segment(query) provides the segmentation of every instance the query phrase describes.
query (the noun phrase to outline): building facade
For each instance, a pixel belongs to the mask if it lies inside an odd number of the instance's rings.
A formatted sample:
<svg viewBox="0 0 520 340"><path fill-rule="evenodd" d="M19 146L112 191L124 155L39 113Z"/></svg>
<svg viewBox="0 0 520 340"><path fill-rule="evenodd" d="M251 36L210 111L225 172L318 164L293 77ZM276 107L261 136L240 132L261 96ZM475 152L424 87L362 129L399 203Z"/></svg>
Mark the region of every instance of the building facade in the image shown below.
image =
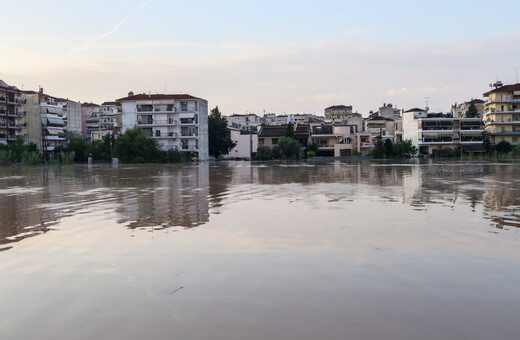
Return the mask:
<svg viewBox="0 0 520 340"><path fill-rule="evenodd" d="M339 123L337 124L347 123L347 118L351 117L352 115L352 106L340 105L336 105L325 108L325 122L328 123Z"/></svg>
<svg viewBox="0 0 520 340"><path fill-rule="evenodd" d="M18 88L11 86L0 80L0 143L4 143L4 144L15 141L19 137L26 138L25 125L25 117L26 113L24 107L26 101L22 92Z"/></svg>
<svg viewBox="0 0 520 340"><path fill-rule="evenodd" d="M141 94L135 95L130 92L128 96L117 100L121 105L121 122L123 134L126 130L138 126L145 135L157 139L163 150L173 149L193 155L204 161L209 159L208 128L208 105L206 100L186 94Z"/></svg>
<svg viewBox="0 0 520 340"><path fill-rule="evenodd" d="M485 125L485 129L489 135L491 144L495 145L502 141L506 141L513 145L519 145L520 129L520 83L509 85L503 85L500 81L494 84L494 89L483 94L489 99L484 104L484 116L483 120Z"/></svg>
<svg viewBox="0 0 520 340"><path fill-rule="evenodd" d="M418 148L419 154L435 155L439 150L444 148L457 149L461 152L485 152L483 145L483 128L480 118L454 118L449 115L429 113L421 109L415 108L403 112L403 140L411 140L413 145Z"/></svg>

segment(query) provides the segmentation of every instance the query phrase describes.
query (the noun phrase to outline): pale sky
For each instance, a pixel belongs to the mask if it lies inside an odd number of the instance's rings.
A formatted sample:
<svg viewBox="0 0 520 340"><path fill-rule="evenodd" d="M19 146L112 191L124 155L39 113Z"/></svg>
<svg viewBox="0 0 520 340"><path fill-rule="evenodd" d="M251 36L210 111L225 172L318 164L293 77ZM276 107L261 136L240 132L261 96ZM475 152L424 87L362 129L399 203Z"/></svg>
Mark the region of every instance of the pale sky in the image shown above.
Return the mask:
<svg viewBox="0 0 520 340"><path fill-rule="evenodd" d="M364 116L384 103L392 103L399 108L424 107L428 96L430 110L446 112L454 103L482 97L492 82L516 83L520 68L520 1L340 1L332 0L310 1L234 1L100 0L82 1L60 0L37 1L0 0L4 14L0 23L1 32L0 79L25 90L37 90L41 85L48 94L73 100L99 103L123 97L130 91L137 93L187 93L208 100L210 108L218 105L223 114L244 113L314 113L322 116L325 107L342 104L349 105Z"/></svg>

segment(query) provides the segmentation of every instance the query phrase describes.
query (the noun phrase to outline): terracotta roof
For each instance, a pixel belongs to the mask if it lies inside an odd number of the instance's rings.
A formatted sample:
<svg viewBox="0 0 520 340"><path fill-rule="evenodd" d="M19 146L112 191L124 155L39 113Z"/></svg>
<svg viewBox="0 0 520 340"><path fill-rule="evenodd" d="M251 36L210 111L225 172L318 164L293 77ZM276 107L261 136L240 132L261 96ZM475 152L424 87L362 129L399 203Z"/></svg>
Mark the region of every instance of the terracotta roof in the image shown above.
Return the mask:
<svg viewBox="0 0 520 340"><path fill-rule="evenodd" d="M516 91L520 91L520 83L515 83L517 84L506 85L502 86L487 92L482 95L486 97L490 95L488 94L499 92L505 92Z"/></svg>
<svg viewBox="0 0 520 340"><path fill-rule="evenodd" d="M413 108L411 109L410 109L406 111L404 111L405 113L410 112L426 112L426 110L418 108Z"/></svg>
<svg viewBox="0 0 520 340"><path fill-rule="evenodd" d="M118 103L114 101L109 101L111 102L104 102L100 105L107 106L115 106L119 104L120 103Z"/></svg>
<svg viewBox="0 0 520 340"><path fill-rule="evenodd" d="M352 107L353 106L338 105L334 105L336 106L332 106L325 108L325 110L334 109L350 109L351 111Z"/></svg>
<svg viewBox="0 0 520 340"><path fill-rule="evenodd" d="M96 107L101 106L97 104L90 102L92 103L90 103L85 102L81 104L81 106L86 107Z"/></svg>
<svg viewBox="0 0 520 340"><path fill-rule="evenodd" d="M117 102L122 101L128 101L149 100L162 100L171 99L175 100L188 99L200 99L187 94L138 94L136 95L130 96L122 98L116 100Z"/></svg>

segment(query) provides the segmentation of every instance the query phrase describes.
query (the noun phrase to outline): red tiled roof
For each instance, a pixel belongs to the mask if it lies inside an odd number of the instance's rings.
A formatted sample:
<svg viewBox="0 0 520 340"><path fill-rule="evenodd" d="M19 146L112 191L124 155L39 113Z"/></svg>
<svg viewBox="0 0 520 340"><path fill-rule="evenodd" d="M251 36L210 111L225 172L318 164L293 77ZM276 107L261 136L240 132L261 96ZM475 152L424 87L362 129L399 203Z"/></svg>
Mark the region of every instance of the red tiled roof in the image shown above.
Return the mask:
<svg viewBox="0 0 520 340"><path fill-rule="evenodd" d="M499 92L505 92L516 91L520 91L520 83L515 83L517 84L506 85L502 86L487 92L482 95L486 97L490 95L488 94Z"/></svg>
<svg viewBox="0 0 520 340"><path fill-rule="evenodd" d="M96 107L101 106L97 104L90 102L92 103L90 103L85 102L81 104L81 106L86 107Z"/></svg>
<svg viewBox="0 0 520 340"><path fill-rule="evenodd" d="M164 100L171 99L175 100L188 99L200 99L187 94L138 94L136 95L130 96L122 98L116 100L117 102L124 101L129 101L150 100Z"/></svg>
<svg viewBox="0 0 520 340"><path fill-rule="evenodd" d="M411 109L410 109L406 111L404 111L405 113L410 112L426 112L426 110L418 108L413 108Z"/></svg>

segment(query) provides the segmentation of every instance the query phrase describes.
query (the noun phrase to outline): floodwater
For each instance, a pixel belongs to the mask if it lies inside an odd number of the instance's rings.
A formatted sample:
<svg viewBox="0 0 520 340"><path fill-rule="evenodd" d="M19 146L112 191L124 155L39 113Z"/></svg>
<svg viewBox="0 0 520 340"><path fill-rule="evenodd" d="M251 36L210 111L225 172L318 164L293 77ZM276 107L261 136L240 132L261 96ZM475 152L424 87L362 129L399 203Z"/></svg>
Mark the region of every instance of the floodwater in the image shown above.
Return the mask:
<svg viewBox="0 0 520 340"><path fill-rule="evenodd" d="M0 339L433 339L520 339L520 163L411 162L399 164L367 162L279 163L215 162L189 165L91 165L35 167L0 167Z"/></svg>

